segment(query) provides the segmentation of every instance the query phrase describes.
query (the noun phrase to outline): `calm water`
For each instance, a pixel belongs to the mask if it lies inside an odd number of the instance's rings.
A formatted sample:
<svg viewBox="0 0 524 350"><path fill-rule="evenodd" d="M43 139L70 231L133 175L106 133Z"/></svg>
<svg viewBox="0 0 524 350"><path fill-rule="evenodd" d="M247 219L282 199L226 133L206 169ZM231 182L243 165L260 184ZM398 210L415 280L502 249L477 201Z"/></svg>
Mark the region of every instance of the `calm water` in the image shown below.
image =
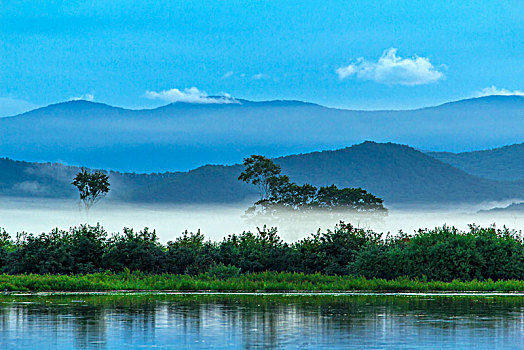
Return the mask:
<svg viewBox="0 0 524 350"><path fill-rule="evenodd" d="M244 295L135 295L0 296L0 349L194 349L316 348L334 349L355 347L371 349L392 348L452 349L463 348L524 348L524 297L512 296L426 296L332 295L328 296Z"/></svg>

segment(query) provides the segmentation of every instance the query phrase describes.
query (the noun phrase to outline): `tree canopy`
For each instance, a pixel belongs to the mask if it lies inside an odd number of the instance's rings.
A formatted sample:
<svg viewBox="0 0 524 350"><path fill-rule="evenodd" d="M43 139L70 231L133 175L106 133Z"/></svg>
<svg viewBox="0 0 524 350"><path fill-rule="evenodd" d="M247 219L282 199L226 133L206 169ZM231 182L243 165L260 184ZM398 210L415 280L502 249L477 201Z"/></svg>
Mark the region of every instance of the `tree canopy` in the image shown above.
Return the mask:
<svg viewBox="0 0 524 350"><path fill-rule="evenodd" d="M238 178L242 181L258 185L260 189L260 200L255 203L254 207L250 208L250 212L258 211L265 213L281 209L286 209L294 211L305 211L315 209L330 211L341 210L348 211L386 213L387 209L383 205L383 200L361 188L339 188L334 185L317 188L310 184L299 185L290 181L289 177L281 174L281 168L266 157L259 155L254 155L244 160L245 169Z"/></svg>
<svg viewBox="0 0 524 350"><path fill-rule="evenodd" d="M110 188L109 177L108 175L100 171L90 172L83 168L75 177L72 183L78 189L80 198L84 205L87 212L91 207L108 193Z"/></svg>
<svg viewBox="0 0 524 350"><path fill-rule="evenodd" d="M278 174L282 173L280 166L275 164L269 159L260 155L253 155L250 157L245 159L244 162L245 170L239 175L238 179L245 182L254 184L258 186L261 199L268 199L274 195L272 192L276 189L277 184L275 181L279 180L282 176Z"/></svg>

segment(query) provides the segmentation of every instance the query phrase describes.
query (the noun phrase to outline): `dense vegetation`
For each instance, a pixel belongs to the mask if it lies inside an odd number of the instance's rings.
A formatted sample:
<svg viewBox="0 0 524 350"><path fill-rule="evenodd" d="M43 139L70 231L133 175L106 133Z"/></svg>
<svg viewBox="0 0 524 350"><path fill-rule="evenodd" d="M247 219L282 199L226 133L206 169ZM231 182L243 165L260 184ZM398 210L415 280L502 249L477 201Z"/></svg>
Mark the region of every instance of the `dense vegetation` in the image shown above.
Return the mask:
<svg viewBox="0 0 524 350"><path fill-rule="evenodd" d="M310 274L283 272L267 272L244 274L235 276L221 277L212 272L197 275L155 274L147 274L138 271L132 272L126 271L118 273L107 272L81 275L40 275L36 274L16 275L0 275L0 290L7 291L113 291L117 290L136 291L208 291L225 292L229 291L244 292L261 292L303 291L316 292L359 291L468 291L483 292L498 291L503 292L524 291L524 280L508 280L462 281L456 280L448 282L401 278L391 280L381 279L368 279L364 277L346 276L332 276L320 274Z"/></svg>
<svg viewBox="0 0 524 350"><path fill-rule="evenodd" d="M0 268L6 274L80 274L106 272L138 271L149 274L159 274L163 273L195 276L206 274L216 279L237 277L243 274L269 272L281 272L343 276L358 276L391 280L403 278L450 282L457 279L462 281L511 280L524 279L524 244L519 233L507 229L483 228L473 225L465 232L446 226L430 230L421 230L412 236L402 233L391 237L356 228L348 224L341 223L332 230L317 233L294 243L286 243L278 235L276 229L262 229L255 233L247 232L231 235L218 242L206 241L201 233L186 233L164 245L159 242L155 232L147 229L137 232L126 228L122 234L108 236L102 227L82 225L66 231L56 230L38 235L18 234L13 240L3 231L0 238Z"/></svg>
<svg viewBox="0 0 524 350"><path fill-rule="evenodd" d="M387 210L383 205L383 200L361 188L344 188L340 189L335 185L316 187L308 183L301 185L291 181L288 175L281 175L281 165L275 164L272 160L260 155L255 155L244 159L244 171L239 175L238 180L258 186L260 199L250 208L246 214L254 215L273 216L287 212L306 213L314 210L322 212L334 212L338 211L349 212L360 212L386 214Z"/></svg>

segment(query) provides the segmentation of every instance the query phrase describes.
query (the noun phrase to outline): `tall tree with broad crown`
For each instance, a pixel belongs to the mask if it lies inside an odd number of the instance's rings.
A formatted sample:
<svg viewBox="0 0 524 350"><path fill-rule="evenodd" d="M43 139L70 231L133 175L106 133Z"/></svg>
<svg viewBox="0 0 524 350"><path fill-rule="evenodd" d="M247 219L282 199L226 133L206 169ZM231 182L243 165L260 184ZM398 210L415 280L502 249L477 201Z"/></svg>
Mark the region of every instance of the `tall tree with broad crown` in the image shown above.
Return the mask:
<svg viewBox="0 0 524 350"><path fill-rule="evenodd" d="M106 195L109 191L110 187L109 179L108 175L100 171L89 172L87 169L82 168L80 172L75 177L72 183L79 191L80 199L83 203L87 214L90 208Z"/></svg>

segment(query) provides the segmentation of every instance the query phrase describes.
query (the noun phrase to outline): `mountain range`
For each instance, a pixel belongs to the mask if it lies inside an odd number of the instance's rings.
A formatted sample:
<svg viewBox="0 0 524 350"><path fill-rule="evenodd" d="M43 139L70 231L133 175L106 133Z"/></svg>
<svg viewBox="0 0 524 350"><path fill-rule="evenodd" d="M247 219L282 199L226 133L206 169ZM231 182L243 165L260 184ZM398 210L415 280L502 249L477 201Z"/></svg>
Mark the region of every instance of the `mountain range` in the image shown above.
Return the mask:
<svg viewBox="0 0 524 350"><path fill-rule="evenodd" d="M444 162L452 165L476 176L497 180L511 180L515 181L524 179L524 143L521 143L494 149L470 152L455 153L447 152L429 152L428 154L433 157Z"/></svg>
<svg viewBox="0 0 524 350"><path fill-rule="evenodd" d="M505 181L482 178L432 157L431 153L425 153L405 145L390 143L366 142L349 147L332 151L315 152L275 158L274 161L282 167L282 172L298 183L308 183L318 186L335 184L340 187L361 187L384 199L387 205L422 204L441 205L465 203L476 203L524 198L524 181ZM229 166L221 165L206 165L187 172L172 172L143 174L110 172L111 191L108 199L122 202L190 204L203 203L249 203L256 199L257 194L254 186L242 183L236 179L244 167L238 164ZM22 162L5 159L0 159L0 195L14 197L45 197L74 199L78 195L70 182L79 168L59 164ZM514 152L512 147L493 152Z"/></svg>
<svg viewBox="0 0 524 350"><path fill-rule="evenodd" d="M524 96L490 96L459 101L422 109L401 111L357 111L336 109L298 101L278 101L256 102L237 99L235 103L211 104L173 103L156 109L132 110L86 101L71 101L52 105L15 116L0 118L0 156L31 161L46 161L131 172L177 171L192 169L207 164L235 164L251 154L263 154L270 157L342 148L368 140L408 144L420 150L462 152L522 142L524 131ZM475 163L463 160L486 156L477 154L459 155L439 153L431 156L473 173L497 180L517 179L520 175L507 177L508 172L501 169L508 161L501 158L493 163L492 170L476 169Z"/></svg>

